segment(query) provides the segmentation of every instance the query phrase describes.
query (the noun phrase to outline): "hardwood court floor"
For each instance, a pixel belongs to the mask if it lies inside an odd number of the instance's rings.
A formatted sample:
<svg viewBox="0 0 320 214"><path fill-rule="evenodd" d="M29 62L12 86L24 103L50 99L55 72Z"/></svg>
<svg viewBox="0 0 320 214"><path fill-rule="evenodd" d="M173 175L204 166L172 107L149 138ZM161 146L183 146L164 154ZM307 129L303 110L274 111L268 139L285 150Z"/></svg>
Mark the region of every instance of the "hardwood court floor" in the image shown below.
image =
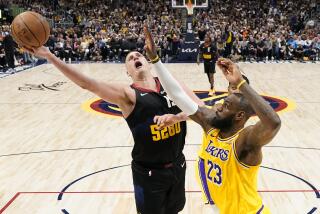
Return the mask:
<svg viewBox="0 0 320 214"><path fill-rule="evenodd" d="M80 214L85 213L109 213L122 214L135 213L130 166L133 141L129 130L124 120L120 118L110 118L84 111L81 105L87 101L98 97L81 89L67 79L50 65L43 65L35 68L0 79L1 92L0 99L0 212L12 214L59 213ZM295 213L299 214L320 213L320 199L319 192L313 189L320 189L320 92L320 64L295 64L240 64L253 86L259 93L288 99L295 103L291 110L281 112L282 128L274 140L263 149L264 157L259 176L259 189L266 205L275 213ZM217 213L216 210L203 204L195 178L193 165L202 135L200 127L192 122L188 122L188 137L184 152L188 160L187 165L186 190L187 202L182 214L210 213ZM192 90L207 90L209 86L202 65L190 64L168 64L168 68ZM124 64L83 64L75 66L88 75L102 80L123 83L130 81L126 74ZM227 82L218 70L216 76L216 90L226 90ZM59 195L60 190L67 192Z"/></svg>

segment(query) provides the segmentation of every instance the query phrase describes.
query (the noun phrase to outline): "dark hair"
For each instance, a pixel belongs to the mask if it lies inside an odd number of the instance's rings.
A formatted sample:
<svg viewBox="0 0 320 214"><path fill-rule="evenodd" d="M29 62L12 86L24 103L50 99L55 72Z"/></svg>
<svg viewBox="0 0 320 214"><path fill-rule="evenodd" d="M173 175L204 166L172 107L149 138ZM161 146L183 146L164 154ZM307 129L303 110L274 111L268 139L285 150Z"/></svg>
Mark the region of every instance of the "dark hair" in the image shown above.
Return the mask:
<svg viewBox="0 0 320 214"><path fill-rule="evenodd" d="M239 105L239 109L243 110L244 111L245 111L248 116L248 118L254 115L255 113L254 109L252 107L249 102L244 96L243 94L239 93L232 93L240 99Z"/></svg>
<svg viewBox="0 0 320 214"><path fill-rule="evenodd" d="M212 42L212 40L211 36L209 32L206 32L205 35L205 39L206 37L209 38L210 42Z"/></svg>

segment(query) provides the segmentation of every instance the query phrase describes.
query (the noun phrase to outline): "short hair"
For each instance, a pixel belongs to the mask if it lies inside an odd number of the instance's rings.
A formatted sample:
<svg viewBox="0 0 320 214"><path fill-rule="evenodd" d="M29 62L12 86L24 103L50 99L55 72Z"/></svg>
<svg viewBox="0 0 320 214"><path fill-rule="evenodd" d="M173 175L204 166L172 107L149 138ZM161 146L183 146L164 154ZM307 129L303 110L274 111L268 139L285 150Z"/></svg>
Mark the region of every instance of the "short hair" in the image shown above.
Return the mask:
<svg viewBox="0 0 320 214"><path fill-rule="evenodd" d="M239 105L239 109L240 109L244 111L248 114L248 118L256 114L255 113L255 112L248 100L247 100L243 94L239 93L233 93L233 95L237 96L240 100Z"/></svg>

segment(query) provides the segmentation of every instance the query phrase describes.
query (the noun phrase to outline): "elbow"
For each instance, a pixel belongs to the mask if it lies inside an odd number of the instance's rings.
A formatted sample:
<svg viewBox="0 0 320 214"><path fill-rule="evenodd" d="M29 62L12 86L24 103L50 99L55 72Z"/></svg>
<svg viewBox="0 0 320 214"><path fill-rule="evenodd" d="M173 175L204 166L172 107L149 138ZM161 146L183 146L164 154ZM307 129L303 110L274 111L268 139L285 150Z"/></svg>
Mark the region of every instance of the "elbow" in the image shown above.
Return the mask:
<svg viewBox="0 0 320 214"><path fill-rule="evenodd" d="M88 88L84 85L79 85L79 87L83 89L87 89Z"/></svg>
<svg viewBox="0 0 320 214"><path fill-rule="evenodd" d="M93 92L94 92L95 86L94 88L94 84L93 84L89 81L82 81L77 85L83 89Z"/></svg>
<svg viewBox="0 0 320 214"><path fill-rule="evenodd" d="M87 84L83 83L85 84L80 84L77 86L81 87L81 88L91 92L95 94L98 94L97 88L96 88L89 84Z"/></svg>
<svg viewBox="0 0 320 214"><path fill-rule="evenodd" d="M272 123L272 129L277 130L279 130L281 126L281 121L280 117L276 114L277 115L273 118Z"/></svg>
<svg viewBox="0 0 320 214"><path fill-rule="evenodd" d="M84 84L79 84L79 86L83 89L91 91L88 85Z"/></svg>

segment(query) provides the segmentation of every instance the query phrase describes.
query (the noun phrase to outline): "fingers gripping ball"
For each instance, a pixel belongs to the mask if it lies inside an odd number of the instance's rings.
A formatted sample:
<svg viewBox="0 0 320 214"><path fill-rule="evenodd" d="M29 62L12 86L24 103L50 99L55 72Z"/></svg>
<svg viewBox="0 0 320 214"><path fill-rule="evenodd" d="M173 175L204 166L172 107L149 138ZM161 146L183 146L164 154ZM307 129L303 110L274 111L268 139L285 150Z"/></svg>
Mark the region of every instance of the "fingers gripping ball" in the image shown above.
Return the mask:
<svg viewBox="0 0 320 214"><path fill-rule="evenodd" d="M49 24L45 18L39 14L34 12L28 11L22 13L15 17L15 18L12 23L11 28L12 35L14 39L18 44L20 46L31 48L33 47L36 48L40 47L46 43L49 37L50 32L50 28Z"/></svg>

